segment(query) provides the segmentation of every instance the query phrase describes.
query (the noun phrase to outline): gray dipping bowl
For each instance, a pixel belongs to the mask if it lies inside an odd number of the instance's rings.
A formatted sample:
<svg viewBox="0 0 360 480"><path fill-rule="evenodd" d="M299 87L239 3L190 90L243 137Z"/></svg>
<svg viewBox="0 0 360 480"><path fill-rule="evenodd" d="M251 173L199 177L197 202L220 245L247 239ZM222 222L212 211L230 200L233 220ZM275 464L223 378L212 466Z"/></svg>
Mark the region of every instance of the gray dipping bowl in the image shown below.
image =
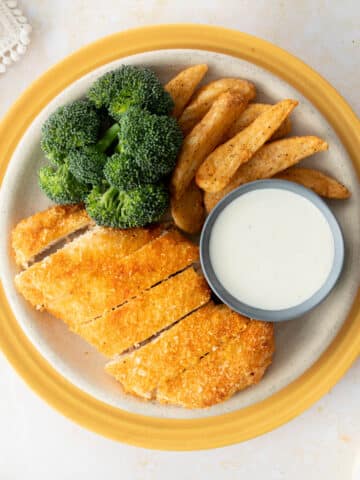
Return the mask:
<svg viewBox="0 0 360 480"><path fill-rule="evenodd" d="M324 300L334 287L340 275L344 261L344 242L342 233L339 225L334 215L324 201L316 194L312 191L298 184L283 180L272 179L256 181L246 184L232 191L221 200L210 213L206 221L201 234L200 243L200 255L201 265L205 276L213 292L226 304L232 309L250 318L274 322L280 322L298 317L310 311ZM279 310L266 310L254 307L242 302L230 294L223 286L218 279L213 269L210 258L209 249L210 238L213 226L222 210L234 200L240 196L251 191L271 188L286 190L300 195L306 198L314 204L322 213L326 219L332 232L334 241L334 259L331 271L324 285L308 299L302 303L290 308Z"/></svg>

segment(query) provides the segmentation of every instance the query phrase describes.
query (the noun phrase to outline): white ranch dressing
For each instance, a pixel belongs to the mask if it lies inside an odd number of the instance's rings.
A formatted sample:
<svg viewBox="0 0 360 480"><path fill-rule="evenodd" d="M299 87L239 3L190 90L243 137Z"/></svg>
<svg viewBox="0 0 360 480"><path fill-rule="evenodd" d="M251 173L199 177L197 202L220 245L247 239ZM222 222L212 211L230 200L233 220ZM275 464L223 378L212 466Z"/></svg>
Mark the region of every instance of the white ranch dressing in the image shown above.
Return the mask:
<svg viewBox="0 0 360 480"><path fill-rule="evenodd" d="M241 195L224 208L213 225L209 246L210 260L217 277L226 290L236 298L250 306L268 310L281 310L299 305L311 297L325 282L332 268L334 257L334 240L329 224L320 210L310 201L301 195L282 189L270 188L252 191Z"/></svg>

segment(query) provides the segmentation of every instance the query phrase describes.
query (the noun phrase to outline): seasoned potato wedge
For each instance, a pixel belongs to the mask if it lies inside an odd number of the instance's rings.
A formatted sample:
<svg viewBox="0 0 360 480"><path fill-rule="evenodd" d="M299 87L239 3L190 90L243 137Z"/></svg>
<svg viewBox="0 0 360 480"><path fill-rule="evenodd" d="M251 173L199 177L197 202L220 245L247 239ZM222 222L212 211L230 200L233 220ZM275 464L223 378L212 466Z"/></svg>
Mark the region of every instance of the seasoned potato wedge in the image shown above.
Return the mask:
<svg viewBox="0 0 360 480"><path fill-rule="evenodd" d="M203 161L216 147L220 142L228 128L246 107L247 104L241 95L230 92L224 92L213 104L209 111L195 128L185 137L171 181L171 190L172 194L176 199L180 199L184 194L191 181L194 177L197 170Z"/></svg>
<svg viewBox="0 0 360 480"><path fill-rule="evenodd" d="M176 119L181 115L186 105L190 99L198 85L208 71L208 66L205 64L199 64L183 70L167 83L164 88L172 96L175 106L172 114Z"/></svg>
<svg viewBox="0 0 360 480"><path fill-rule="evenodd" d="M224 141L228 140L250 125L258 116L271 108L272 104L254 103L250 103L246 109L239 117L230 128L225 137ZM288 116L274 133L270 139L271 140L276 140L284 137L290 133L291 129L291 122Z"/></svg>
<svg viewBox="0 0 360 480"><path fill-rule="evenodd" d="M208 112L216 98L223 93L230 90L238 93L243 96L245 100L250 101L255 97L256 93L255 86L250 82L246 80L235 78L224 78L212 82L199 89L195 94L183 112L179 119L179 124L182 130L185 135L191 131L194 127L204 116Z"/></svg>
<svg viewBox="0 0 360 480"><path fill-rule="evenodd" d="M200 232L201 229L205 220L205 210L203 202L203 193L197 186L194 181L192 181L181 198L177 200L174 196L171 199L171 213L174 221L178 228L188 233L193 234Z"/></svg>
<svg viewBox="0 0 360 480"><path fill-rule="evenodd" d="M222 190L216 193L206 193L204 197L204 202L208 213L218 202L222 198L227 194L242 184L261 179L269 178L297 163L304 158L309 156L317 152L327 150L328 144L321 139L315 136L305 136L303 137L291 137L266 144L252 157L250 161L240 167L232 178L231 182Z"/></svg>
<svg viewBox="0 0 360 480"><path fill-rule="evenodd" d="M301 168L290 168L274 176L277 178L286 180L298 183L312 190L319 195L327 198L338 199L345 199L350 197L351 195L350 191L343 185L335 179L315 169Z"/></svg>
<svg viewBox="0 0 360 480"><path fill-rule="evenodd" d="M277 103L256 118L250 125L224 144L220 145L216 150L207 157L198 170L196 174L196 182L199 187L208 192L217 192L225 188L230 182L232 177L240 166L249 161L250 159L273 134L298 103L296 100L287 99Z"/></svg>

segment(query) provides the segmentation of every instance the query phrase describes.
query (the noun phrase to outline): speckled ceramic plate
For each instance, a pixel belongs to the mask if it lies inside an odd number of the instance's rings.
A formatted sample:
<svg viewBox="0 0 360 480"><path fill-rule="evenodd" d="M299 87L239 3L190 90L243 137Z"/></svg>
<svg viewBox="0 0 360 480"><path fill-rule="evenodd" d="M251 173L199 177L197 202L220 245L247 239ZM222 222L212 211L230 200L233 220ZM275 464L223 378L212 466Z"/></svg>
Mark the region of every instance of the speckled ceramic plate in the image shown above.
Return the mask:
<svg viewBox="0 0 360 480"><path fill-rule="evenodd" d="M330 388L346 370L359 352L360 326L358 289L359 283L359 236L360 207L358 178L360 145L358 120L342 98L320 76L289 54L263 41L241 33L213 27L189 25L151 27L129 31L108 37L79 51L50 70L29 88L12 108L0 127L1 175L5 174L1 191L0 229L0 263L3 292L1 298L0 345L17 370L36 391L63 413L86 427L115 439L149 448L188 449L215 447L250 438L276 427L301 412ZM256 84L259 101L273 102L290 96L301 102L293 114L294 134L315 134L327 140L330 146L329 151L317 155L306 162L332 174L349 187L353 195L349 201L329 203L343 230L346 248L345 268L337 287L323 304L300 320L286 322L276 327L276 353L273 364L259 384L210 409L192 411L143 402L125 394L114 380L105 374L103 369L106 359L78 337L69 332L64 324L48 315L34 311L14 290L13 279L16 269L9 252L9 231L20 219L46 207L48 203L37 187L36 172L44 161L39 146L41 124L57 106L82 96L96 77L122 63L148 66L156 71L164 82L184 67L198 63L208 63L210 69L205 82L225 75L247 78Z"/></svg>

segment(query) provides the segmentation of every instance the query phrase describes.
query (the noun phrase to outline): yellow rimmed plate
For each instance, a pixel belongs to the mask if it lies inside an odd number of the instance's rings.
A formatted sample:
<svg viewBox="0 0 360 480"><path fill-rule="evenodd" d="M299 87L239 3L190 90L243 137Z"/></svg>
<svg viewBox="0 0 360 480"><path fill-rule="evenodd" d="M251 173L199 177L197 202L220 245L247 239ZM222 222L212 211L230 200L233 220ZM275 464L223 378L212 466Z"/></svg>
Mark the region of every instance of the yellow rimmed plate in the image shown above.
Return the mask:
<svg viewBox="0 0 360 480"><path fill-rule="evenodd" d="M53 68L33 84L14 105L0 126L1 178L8 172L3 188L14 193L9 199L9 207L0 205L9 227L16 220L8 213L20 210L20 192L27 198L26 185L22 188L9 178L9 170L23 179L36 165L38 127L47 111L63 101L81 94L86 82L91 80L95 70L114 61L137 54L131 61L152 66L163 76L190 62L209 61L215 75L241 75L256 80L261 99L268 99L294 92L304 97L296 123L302 131L310 123L314 130L308 129L305 133L317 133L330 138L333 145L333 165L347 159L336 174L352 175L351 187L356 196L348 207L334 207L346 225L347 217L346 208L358 213L356 190L358 186L354 168L360 172L360 144L359 123L355 115L335 90L315 72L295 58L274 46L252 36L220 28L195 25L165 25L132 30L107 37L75 53ZM167 407L157 410L140 402L129 406L112 398L117 390L112 390L107 397L101 397L83 381L90 371L69 372L66 365L59 366L59 359L51 355L44 345L44 337L50 343L63 332L57 322L52 323L52 330L38 342L32 341L39 336L25 320L26 314L31 315L11 291L9 271L4 263L3 284L6 294L1 289L0 345L5 354L23 378L47 401L65 415L88 428L113 439L149 448L168 449L196 449L216 447L245 440L275 428L300 413L330 389L349 367L360 351L360 297L356 278L351 278L345 295L340 291L338 295L346 305L339 309L339 320L333 315L332 336L319 337L324 347L330 345L315 363L302 361L301 374L281 379L281 368L276 382L259 392L239 394L238 399L248 399L199 414L182 414ZM97 388L105 387L97 359L91 355L82 356L72 355L67 365L82 363L93 368L92 374L98 381ZM314 343L311 351L306 350L310 341L309 334L298 338L304 342L304 354L312 358L318 357ZM31 213L39 208L39 203L35 198L21 211ZM350 256L355 255L357 241L352 231ZM26 153L34 156L34 162L22 167ZM4 246L8 233L4 231L2 252L8 251ZM326 325L318 322L318 329L325 329ZM79 344L79 352L83 353L84 346ZM95 383L92 377L87 383ZM32 184L29 192L35 190ZM352 303L351 312L346 315Z"/></svg>

